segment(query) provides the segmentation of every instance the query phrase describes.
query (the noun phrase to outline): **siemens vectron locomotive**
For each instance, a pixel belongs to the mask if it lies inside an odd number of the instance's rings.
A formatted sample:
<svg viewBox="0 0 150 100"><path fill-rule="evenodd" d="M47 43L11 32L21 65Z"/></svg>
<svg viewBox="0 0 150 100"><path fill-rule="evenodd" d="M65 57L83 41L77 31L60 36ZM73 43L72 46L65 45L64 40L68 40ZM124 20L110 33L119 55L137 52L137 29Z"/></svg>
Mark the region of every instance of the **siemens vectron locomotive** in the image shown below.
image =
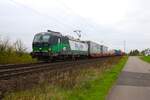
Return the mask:
<svg viewBox="0 0 150 100"><path fill-rule="evenodd" d="M123 54L121 50L114 50L110 52L109 50L108 52L108 47L91 41L82 41L78 39L75 39L69 36L64 36L59 32L57 32L49 30L46 32L42 32L35 35L33 41L32 48L33 50L31 54L33 55L31 56L40 59L40 60L45 59L50 59L48 60L57 59L68 59L82 58L95 57L110 56L117 55L119 56Z"/></svg>

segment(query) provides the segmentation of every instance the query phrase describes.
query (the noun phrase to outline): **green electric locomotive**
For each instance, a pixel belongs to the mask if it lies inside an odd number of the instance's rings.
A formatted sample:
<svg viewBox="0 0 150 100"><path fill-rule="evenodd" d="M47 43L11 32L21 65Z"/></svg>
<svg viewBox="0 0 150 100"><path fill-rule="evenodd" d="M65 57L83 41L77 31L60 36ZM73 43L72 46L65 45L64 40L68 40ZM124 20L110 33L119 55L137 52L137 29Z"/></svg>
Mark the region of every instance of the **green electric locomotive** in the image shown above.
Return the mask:
<svg viewBox="0 0 150 100"><path fill-rule="evenodd" d="M42 32L35 35L33 40L32 49L32 57L33 57L37 58L41 60L46 60L46 59L48 60L59 59L74 58L72 59L79 57L87 57L88 55L88 44L86 42L71 38L67 36L63 36L60 32L57 32L49 30L46 32Z"/></svg>

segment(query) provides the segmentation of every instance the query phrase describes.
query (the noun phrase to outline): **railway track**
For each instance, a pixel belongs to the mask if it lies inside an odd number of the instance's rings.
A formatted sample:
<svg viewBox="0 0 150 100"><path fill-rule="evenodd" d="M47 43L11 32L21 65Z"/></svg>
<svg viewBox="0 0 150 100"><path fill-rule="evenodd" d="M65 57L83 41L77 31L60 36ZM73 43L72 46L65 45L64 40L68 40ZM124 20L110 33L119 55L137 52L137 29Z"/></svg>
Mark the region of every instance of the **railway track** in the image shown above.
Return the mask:
<svg viewBox="0 0 150 100"><path fill-rule="evenodd" d="M22 64L10 64L0 65L0 70L7 69L12 69L16 68L29 66L34 65L44 64L46 62L36 62L38 63L34 63Z"/></svg>
<svg viewBox="0 0 150 100"><path fill-rule="evenodd" d="M13 65L8 65L0 66L0 80L3 79L7 79L21 75L23 75L37 72L46 71L52 71L56 70L61 71L68 70L74 68L75 65L86 64L90 63L94 63L96 61L102 61L106 59L107 58L99 58L95 59L90 59L75 61L62 62L52 63L42 63L44 62L40 63L29 64Z"/></svg>

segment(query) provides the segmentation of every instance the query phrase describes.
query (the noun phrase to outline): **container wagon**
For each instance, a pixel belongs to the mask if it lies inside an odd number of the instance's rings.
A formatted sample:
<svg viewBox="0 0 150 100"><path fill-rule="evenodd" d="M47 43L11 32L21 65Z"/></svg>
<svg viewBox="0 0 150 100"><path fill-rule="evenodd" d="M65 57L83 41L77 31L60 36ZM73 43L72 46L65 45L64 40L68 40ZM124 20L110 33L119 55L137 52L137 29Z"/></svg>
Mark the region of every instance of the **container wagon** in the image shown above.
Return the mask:
<svg viewBox="0 0 150 100"><path fill-rule="evenodd" d="M109 52L109 56L115 56L115 50L114 49L107 51Z"/></svg>
<svg viewBox="0 0 150 100"><path fill-rule="evenodd" d="M91 41L87 41L88 47L89 58L90 57L101 57L103 52L101 48L101 45L97 43Z"/></svg>
<svg viewBox="0 0 150 100"><path fill-rule="evenodd" d="M89 49L88 48L89 56L90 57L96 57L109 56L108 47L104 45L101 45L92 41L87 41Z"/></svg>
<svg viewBox="0 0 150 100"><path fill-rule="evenodd" d="M101 45L102 56L109 56L108 47L104 45Z"/></svg>
<svg viewBox="0 0 150 100"><path fill-rule="evenodd" d="M115 56L119 56L123 55L123 52L120 50L114 50L114 54Z"/></svg>

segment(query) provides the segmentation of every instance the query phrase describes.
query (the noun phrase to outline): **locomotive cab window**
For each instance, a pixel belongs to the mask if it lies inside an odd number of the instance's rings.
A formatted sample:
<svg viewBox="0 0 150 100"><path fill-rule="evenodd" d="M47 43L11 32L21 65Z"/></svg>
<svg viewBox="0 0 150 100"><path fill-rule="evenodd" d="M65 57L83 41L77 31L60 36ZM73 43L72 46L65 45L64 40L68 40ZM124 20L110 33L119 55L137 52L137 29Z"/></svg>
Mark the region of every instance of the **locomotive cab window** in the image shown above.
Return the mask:
<svg viewBox="0 0 150 100"><path fill-rule="evenodd" d="M33 42L40 42L42 39L42 34L37 34L39 35L35 35Z"/></svg>
<svg viewBox="0 0 150 100"><path fill-rule="evenodd" d="M60 37L59 39L58 37L58 43L62 42L61 41Z"/></svg>
<svg viewBox="0 0 150 100"><path fill-rule="evenodd" d="M43 35L42 39L44 43L45 42L49 42L50 36L51 35Z"/></svg>
<svg viewBox="0 0 150 100"><path fill-rule="evenodd" d="M64 37L61 38L62 42L63 43L67 44L68 43L68 39Z"/></svg>

